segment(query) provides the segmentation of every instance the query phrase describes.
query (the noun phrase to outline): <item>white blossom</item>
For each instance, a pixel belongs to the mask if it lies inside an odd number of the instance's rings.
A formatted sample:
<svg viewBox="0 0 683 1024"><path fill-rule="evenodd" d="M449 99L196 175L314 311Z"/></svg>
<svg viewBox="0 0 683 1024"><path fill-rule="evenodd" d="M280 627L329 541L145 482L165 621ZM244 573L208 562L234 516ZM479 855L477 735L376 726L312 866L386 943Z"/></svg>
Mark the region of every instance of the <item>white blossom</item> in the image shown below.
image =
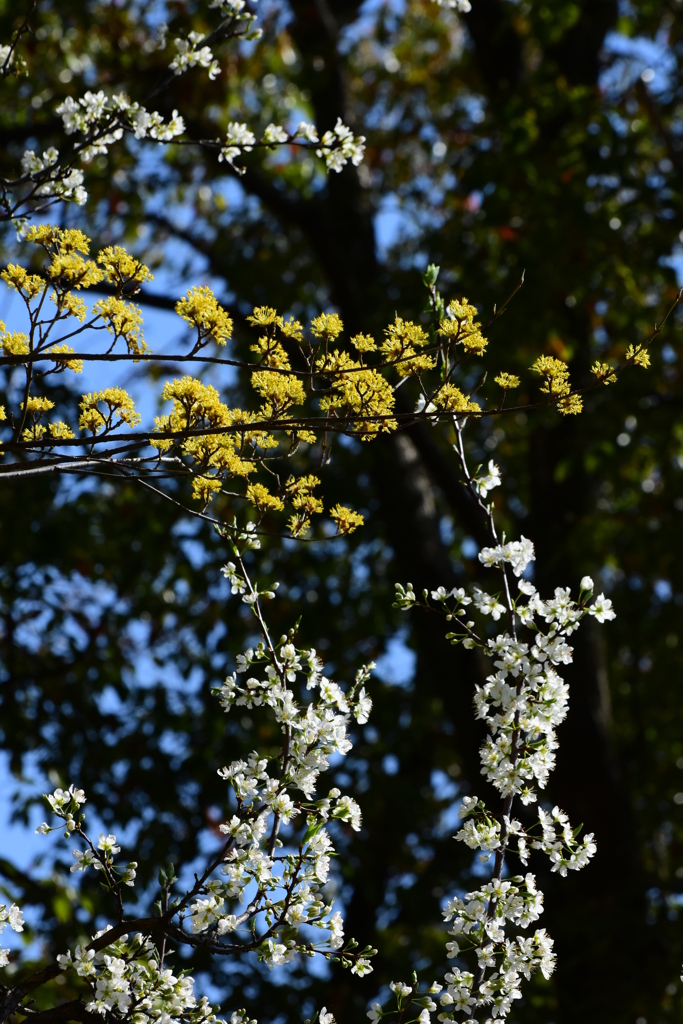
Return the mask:
<svg viewBox="0 0 683 1024"><path fill-rule="evenodd" d="M474 479L474 486L481 497L485 499L490 491L501 484L501 475L500 470L493 460L490 460L488 466L488 472L486 476Z"/></svg>

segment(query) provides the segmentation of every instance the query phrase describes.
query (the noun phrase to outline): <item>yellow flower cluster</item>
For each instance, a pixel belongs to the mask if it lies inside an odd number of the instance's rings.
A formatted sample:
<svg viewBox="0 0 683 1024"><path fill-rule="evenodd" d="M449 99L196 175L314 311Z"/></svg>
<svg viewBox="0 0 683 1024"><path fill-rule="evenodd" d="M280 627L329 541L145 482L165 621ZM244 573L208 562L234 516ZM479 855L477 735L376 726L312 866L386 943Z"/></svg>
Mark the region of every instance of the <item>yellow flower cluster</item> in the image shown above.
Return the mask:
<svg viewBox="0 0 683 1024"><path fill-rule="evenodd" d="M222 488L222 482L220 478L203 476L198 476L193 478L193 498L200 501L206 506L215 494L219 492Z"/></svg>
<svg viewBox="0 0 683 1024"><path fill-rule="evenodd" d="M286 491L289 499L296 512L291 516L288 524L292 536L301 537L306 535L310 526L310 516L323 512L323 501L312 493L314 488L320 485L320 479L314 475L306 475L298 478L290 477L286 485Z"/></svg>
<svg viewBox="0 0 683 1024"><path fill-rule="evenodd" d="M79 359L63 359L57 358L59 354L74 354L74 349L65 343L58 345L53 345L46 350L46 353L52 356L58 371L70 370L75 373L81 373L83 370L83 360Z"/></svg>
<svg viewBox="0 0 683 1024"><path fill-rule="evenodd" d="M276 310L270 307L256 307L247 320L255 326L266 328L266 333L250 346L251 350L259 356L261 365L274 369L289 370L291 366L289 357L282 343L277 336L278 330L286 340L301 343L303 336L303 325L293 317L286 321Z"/></svg>
<svg viewBox="0 0 683 1024"><path fill-rule="evenodd" d="M343 323L340 317L335 313L327 314L323 313L311 321L311 333L317 338L327 342L336 340L343 330Z"/></svg>
<svg viewBox="0 0 683 1024"><path fill-rule="evenodd" d="M84 300L80 297L68 291L53 291L50 297L51 301L57 305L59 313L59 319L73 316L83 324L87 315L87 306Z"/></svg>
<svg viewBox="0 0 683 1024"><path fill-rule="evenodd" d="M346 353L336 350L329 355L320 357L316 364L316 370L329 376L334 394L327 393L320 398L320 410L351 419L347 429L363 440L370 440L382 432L389 432L397 428L396 420L391 417L395 402L395 397L391 386L381 373L373 369L365 368Z"/></svg>
<svg viewBox="0 0 683 1024"><path fill-rule="evenodd" d="M506 372L502 372L494 378L495 382L502 388L505 390L515 389L520 386L520 378L517 376Z"/></svg>
<svg viewBox="0 0 683 1024"><path fill-rule="evenodd" d="M330 511L330 516L336 522L338 533L342 535L346 535L353 532L364 523L364 517L360 514L342 505L338 504Z"/></svg>
<svg viewBox="0 0 683 1024"><path fill-rule="evenodd" d="M210 337L219 344L224 345L232 337L233 323L232 318L218 302L212 290L206 286L190 288L186 296L182 298L176 303L175 312L192 327L197 328L197 347L203 346Z"/></svg>
<svg viewBox="0 0 683 1024"><path fill-rule="evenodd" d="M250 345L250 350L258 354L261 358L261 364L270 368L287 370L291 368L290 361L282 344L275 338L268 335L264 335L254 344Z"/></svg>
<svg viewBox="0 0 683 1024"><path fill-rule="evenodd" d="M630 345L627 351L626 356L627 361L631 361L636 365L646 368L650 367L650 357L646 348L642 344L635 345Z"/></svg>
<svg viewBox="0 0 683 1024"><path fill-rule="evenodd" d="M606 385L616 382L617 378L609 364L596 361L591 368L591 372L597 377L599 381Z"/></svg>
<svg viewBox="0 0 683 1024"><path fill-rule="evenodd" d="M98 254L96 262L84 258L90 252L90 240L81 230L60 228L50 225L34 225L28 231L26 237L28 241L44 249L51 261L45 269L46 278L55 286L55 300L60 308L82 320L84 307L71 300L64 306L62 295L74 288L78 289L91 287L105 280L120 291L126 286L137 286L154 278L149 269L120 246L107 247ZM28 274L23 268L12 265L1 275L7 283L21 292L29 301L43 289L42 278Z"/></svg>
<svg viewBox="0 0 683 1024"><path fill-rule="evenodd" d="M350 343L360 352L372 352L377 351L377 346L375 340L369 335L359 334L350 339Z"/></svg>
<svg viewBox="0 0 683 1024"><path fill-rule="evenodd" d="M153 280L153 275L146 266L130 254L122 246L112 246L101 250L97 257L97 261L104 269L108 281L120 289L127 285L134 284L138 286L147 281Z"/></svg>
<svg viewBox="0 0 683 1024"><path fill-rule="evenodd" d="M133 400L129 394L121 387L109 387L97 392L87 394L81 399L80 406L79 428L95 435L114 430L123 424L135 427L141 420L140 414L136 412Z"/></svg>
<svg viewBox="0 0 683 1024"><path fill-rule="evenodd" d="M21 434L23 442L31 442L39 440L48 434L55 439L67 439L75 437L69 426L61 420L45 425L40 422L44 413L48 412L54 408L55 403L44 397L30 397L22 407L31 421L30 426L25 427ZM0 414L0 421L6 418L4 406Z"/></svg>
<svg viewBox="0 0 683 1024"><path fill-rule="evenodd" d="M162 393L163 399L174 402L170 415L155 418L157 432L170 431L181 434L188 430L202 430L243 425L244 429L227 433L219 432L185 438L182 443L183 453L190 456L203 475L194 479L193 490L194 496L206 503L216 491L220 490L221 482L214 474L246 477L257 470L257 449L266 450L277 446L278 440L265 430L250 429L249 425L260 421L264 417L237 409L232 410L222 402L216 389L194 378L187 376L165 384ZM151 442L159 451L167 451L174 445L173 439L160 438Z"/></svg>
<svg viewBox="0 0 683 1024"><path fill-rule="evenodd" d="M9 264L7 268L0 273L0 278L2 278L9 287L19 292L29 301L35 298L43 292L47 286L46 282L38 275L31 274L23 267L13 264Z"/></svg>
<svg viewBox="0 0 683 1024"><path fill-rule="evenodd" d="M42 438L47 432L47 427L40 422L43 414L54 408L55 403L44 397L39 397L29 397L27 401L21 405L26 414L31 420L31 425L25 428L22 433L22 441L33 441Z"/></svg>
<svg viewBox="0 0 683 1024"><path fill-rule="evenodd" d="M487 346L487 340L481 333L481 324L474 319L477 313L476 307L468 303L464 296L461 302L455 299L451 301L447 309L448 316L440 321L438 333L453 343L462 345L465 352L480 356L482 356Z"/></svg>
<svg viewBox="0 0 683 1024"><path fill-rule="evenodd" d="M393 363L400 376L418 375L434 368L435 358L425 355L416 355L415 348L425 347L429 342L429 338L422 328L412 322L396 317L394 323L388 326L384 332L386 336L380 347L382 354Z"/></svg>
<svg viewBox="0 0 683 1024"><path fill-rule="evenodd" d="M252 314L245 319L254 326L263 327L271 325L280 326L282 322L282 317L278 315L277 310L272 307L255 307Z"/></svg>
<svg viewBox="0 0 683 1024"><path fill-rule="evenodd" d="M543 378L543 383L540 390L555 399L561 399L557 403L557 408L562 415L576 414L582 411L583 405L581 398L577 395L571 395L571 386L569 382L569 367L564 361L551 356L544 356L537 357L531 368Z"/></svg>
<svg viewBox="0 0 683 1024"><path fill-rule="evenodd" d="M487 346L475 307L465 298L451 301L435 332L398 315L385 329L379 343L369 334L357 334L345 345L341 338L345 327L338 313L324 312L311 320L306 341L302 323L268 306L255 307L247 320L257 331L250 380L256 399L252 412L228 407L213 386L188 375L165 382L161 398L172 405L169 413L156 417L151 443L160 453L175 449L191 472L193 496L206 506L221 490L225 499L237 496L225 488L229 477L245 480L240 492L256 511L256 518L290 508L289 529L294 537L305 537L315 516L324 512L322 499L314 493L321 481L312 474L292 478L270 489L256 477L284 438L288 447L278 457L292 455L301 440L312 443L331 425L364 441L397 429L395 390L406 377L420 377L440 365L444 373L430 385L420 382L428 416L481 414L483 407L457 383L454 374L464 355L484 355ZM120 246L109 246L90 259L90 240L80 231L36 224L27 232L28 241L42 248L49 259L39 275L11 263L0 277L23 297L26 306L49 295L58 308L51 318L55 324L67 317L79 322L65 334L68 339L91 328L110 334L109 351L121 339L133 360L147 353L141 309L128 298L153 276L147 267ZM192 356L211 340L224 347L233 334L233 320L209 287L192 287L175 305L175 312L196 334ZM83 370L83 359L71 359L74 350L36 325L35 305L30 308L31 334L11 332L0 322L0 353L6 357L50 360L46 373ZM142 420L125 389L112 387L81 397L79 427L96 438L125 425L133 427ZM549 396L563 415L581 412L582 399L571 391L568 363L552 356L540 356L530 368L541 377L541 391ZM27 441L43 439L43 445L74 436L65 422L43 423L54 404L50 399L30 397L23 412L22 437ZM341 536L361 526L364 517L339 504L329 512ZM93 303L76 293L106 280L114 294ZM520 377L503 371L494 380L504 393L520 386ZM592 369L599 382L607 384L617 379L608 363L596 362ZM644 367L650 362L643 345L631 346L626 359ZM300 409L302 420L317 417L317 432L297 426Z"/></svg>
<svg viewBox="0 0 683 1024"><path fill-rule="evenodd" d="M27 335L19 332L8 332L4 323L0 320L0 346L4 356L27 355L29 351L29 340Z"/></svg>
<svg viewBox="0 0 683 1024"><path fill-rule="evenodd" d="M179 432L187 430L225 426L231 423L230 410L220 400L218 392L215 388L189 376L171 381L167 381L162 390L162 400L173 401L173 409L169 415L155 418L156 430ZM156 443L159 448L169 447L173 442L164 440Z"/></svg>
<svg viewBox="0 0 683 1024"><path fill-rule="evenodd" d="M280 511L284 509L284 503L282 499L276 496L272 495L265 485L258 483L249 483L247 490L246 497L257 509L261 513L268 511Z"/></svg>
<svg viewBox="0 0 683 1024"><path fill-rule="evenodd" d="M468 412L479 412L480 408L478 404L464 395L462 391L456 386L450 383L442 385L432 398L433 404L439 408L455 413Z"/></svg>
<svg viewBox="0 0 683 1024"><path fill-rule="evenodd" d="M304 405L306 394L303 384L297 376L268 370L253 371L251 379L253 388L266 402L261 411L265 419L276 418L282 418L293 406Z"/></svg>
<svg viewBox="0 0 683 1024"><path fill-rule="evenodd" d="M93 313L103 320L107 331L114 336L115 340L122 337L130 354L142 354L148 350L142 332L143 322L141 309L136 305L117 297L108 297L95 303L93 307Z"/></svg>

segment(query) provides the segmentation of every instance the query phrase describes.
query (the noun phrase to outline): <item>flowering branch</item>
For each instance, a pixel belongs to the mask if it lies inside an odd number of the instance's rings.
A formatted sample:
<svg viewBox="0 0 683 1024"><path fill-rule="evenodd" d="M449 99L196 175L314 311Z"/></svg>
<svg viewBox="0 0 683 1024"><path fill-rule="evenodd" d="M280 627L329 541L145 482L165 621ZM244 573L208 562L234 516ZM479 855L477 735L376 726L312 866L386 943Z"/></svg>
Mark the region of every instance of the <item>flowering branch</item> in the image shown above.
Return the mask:
<svg viewBox="0 0 683 1024"><path fill-rule="evenodd" d="M184 890L173 864L159 869L160 898L155 903L157 916L125 917L126 890L135 886L136 861L120 866L115 858L122 850L113 834L91 838L85 830L85 792L73 785L45 797L58 825L41 824L37 831L44 835L63 827L65 836L81 839L81 848L74 850L72 872L98 871L114 900L116 921L94 935L92 942L59 955L56 964L6 989L6 1013L25 1012L46 1022L60 1015L62 1004L36 1013L22 1002L61 971L75 971L90 991L89 1001L65 1004L71 1019L86 1020L100 1014L111 1020L167 1024L168 1020L212 1024L218 1020L205 997L196 1000L192 977L164 966L179 945L202 946L214 955L233 957L251 952L270 968L289 962L297 955L322 956L360 976L371 971L370 958L376 951L345 940L342 916L324 896L334 849L328 828L331 821L361 829L361 813L356 801L333 787L325 797L316 793L320 776L328 769L330 755L345 755L352 747L346 732L351 718L364 725L373 705L365 687L373 665L363 667L347 690L323 675L323 664L315 649L296 647L298 625L276 641L268 628L263 603L276 597L277 583L261 588L249 576L242 552L261 546L250 530L238 535L240 546L229 540L234 559L223 570L232 590L253 613L263 639L237 657L236 669L214 693L226 714L236 707L259 709L278 723L284 737L278 757L253 752L246 761L237 760L217 772L228 785L226 820L218 827L224 838L219 850L209 855L204 868ZM0 927L7 921L19 932L23 927L21 912L15 904L0 910ZM323 1007L319 1020L334 1020ZM293 822L298 818L304 822L296 832ZM239 1010L230 1021L241 1020ZM8 950L0 955L8 962Z"/></svg>
<svg viewBox="0 0 683 1024"><path fill-rule="evenodd" d="M601 593L591 604L593 580L582 578L578 602L572 599L569 588L556 588L553 598L544 601L526 575L536 553L529 539L507 542L499 540L489 493L501 483L500 469L491 461L484 475L470 473L463 440L464 423L454 419L455 449L466 487L485 521L492 545L479 551L479 562L500 572L501 589L493 594L474 587L471 595L461 588L425 591L420 602L410 586L397 585L396 607L406 611L418 605L439 611L452 626L446 637L453 643L479 649L493 661L495 671L475 690L476 717L487 723L491 733L481 749L482 774L500 794L502 805L496 813L476 796L465 796L459 813L464 823L454 838L478 853L483 864L494 857L491 879L477 890L448 900L443 912L453 938L446 945L448 957L457 961L442 985L434 983L429 993L440 994L440 1021L484 1020L488 1024L508 1016L515 1000L521 998L521 981L539 970L547 979L554 969L553 941L542 927L529 936L507 934L510 927L526 930L543 912L543 896L532 873L508 875L507 860L513 854L525 868L532 849L548 856L552 871L562 875L584 867L597 850L592 832L579 839L581 828L573 829L565 813L557 807L538 806L536 823L524 826L513 814L516 798L524 808L536 804L554 765L558 744L555 730L567 714L569 689L557 669L572 662L572 647L566 642L587 615L602 623L615 617L610 600ZM507 620L507 630L492 637L468 617L470 605L482 616ZM402 987L398 1013L413 1004L418 990L416 985ZM367 1014L376 1022L385 1013L379 1003ZM424 1008L418 1019L426 1024L431 1016ZM530 631L529 641L518 638L518 630Z"/></svg>

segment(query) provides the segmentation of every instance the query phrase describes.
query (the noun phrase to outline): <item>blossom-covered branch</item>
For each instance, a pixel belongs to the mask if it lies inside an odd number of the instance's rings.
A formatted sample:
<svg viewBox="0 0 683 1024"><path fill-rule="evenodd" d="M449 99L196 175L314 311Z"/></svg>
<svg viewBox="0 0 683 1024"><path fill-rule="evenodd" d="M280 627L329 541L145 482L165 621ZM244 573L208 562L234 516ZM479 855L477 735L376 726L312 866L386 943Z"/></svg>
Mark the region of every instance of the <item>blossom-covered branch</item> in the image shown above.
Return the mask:
<svg viewBox="0 0 683 1024"><path fill-rule="evenodd" d="M112 898L114 922L98 932L89 944L60 953L53 969L17 980L6 996L16 995L15 1010L22 1011L23 1001L59 972L74 971L89 993L71 1012L78 1021L99 1013L111 1020L165 1024L174 1021L211 1024L217 1019L206 998L196 999L193 978L166 965L174 948L198 945L217 957L237 957L251 952L272 969L300 955L323 957L361 975L370 972L371 947L361 949L353 939L345 942L342 914L325 895L334 848L328 826L335 822L359 831L362 815L355 800L335 787L322 796L317 790L332 756L346 756L352 745L348 735L349 722L366 723L373 704L365 688L373 665L363 667L347 690L324 675L324 664L315 649L297 646L298 626L276 640L270 635L263 604L275 598L277 583L258 586L250 577L243 556L244 549L259 549L259 540L247 530L232 547L233 559L223 569L232 591L251 610L262 640L237 657L236 669L214 693L225 713L243 707L275 719L283 738L278 756L253 751L247 759L234 761L217 772L227 785L225 821L218 826L224 840L189 884L183 885L173 864L159 868L159 897L147 915L127 916L127 892L135 886L137 862L118 863L121 847L113 834L91 838L85 826L85 792L73 785L45 797L58 825L43 824L36 830L43 835L63 828L65 836L80 839L71 872L97 871ZM22 912L16 905L0 910L0 926L8 921L16 931L22 928ZM50 1018L51 1009L31 1012L33 1019Z"/></svg>
<svg viewBox="0 0 683 1024"><path fill-rule="evenodd" d="M214 52L215 46L228 41L236 42L260 39L261 30L254 27L257 14L242 0L215 0L208 6L217 10L221 20L214 30L206 36L193 30L173 40L175 53L157 85L142 99L131 98L125 91L86 90L82 96L68 96L54 111L61 119L65 134L76 138L69 148L50 146L41 152L31 148L25 150L21 162L21 172L13 178L0 178L0 220L13 220L19 224L30 216L44 213L57 202L73 202L82 206L87 200L84 169L95 157L104 155L126 136L158 144L192 145L215 150L219 161L225 161L240 174L245 170L234 163L257 148L268 150L278 147L312 149L328 169L338 172L350 161L357 166L363 159L365 137L357 136L338 118L335 127L321 135L315 126L302 121L295 127L270 124L260 133L245 123L231 121L223 138L189 138L186 133L185 119L177 109L166 119L149 104L179 77L192 69L203 69L211 82L221 74L221 64ZM20 73L23 63L18 51L22 35L29 30L30 13L9 42L0 47L0 82L11 73ZM163 50L167 47L166 30L164 26L151 50Z"/></svg>
<svg viewBox="0 0 683 1024"><path fill-rule="evenodd" d="M109 246L89 259L90 241L81 231L45 226L28 228L25 238L46 258L40 273L12 263L0 273L1 278L23 301L26 331L10 331L0 322L0 371L4 371L6 402L0 406L0 479L45 472L103 473L138 480L167 496L159 484L170 478L188 477L194 499L204 516L212 499L222 496L229 509L215 522L224 526L232 521L235 502L245 501L256 510L257 524L289 508L289 530L295 537L306 537L325 506L315 490L321 482L314 473L297 478L281 471L301 445L321 445L321 463L328 457L332 437L340 432L365 442L420 421L433 424L552 405L563 415L578 413L585 391L604 385L629 365L648 365L647 343L634 346L620 365L595 367L593 382L579 388L570 386L568 363L541 355L529 369L541 377L541 398L505 407L506 396L523 385L520 377L504 371L496 374L491 399L483 389L485 375L466 388L465 377L486 354L488 344L475 306L464 297L445 304L435 289L437 267L424 275L435 313L435 324L426 327L397 315L380 340L362 332L343 342L344 324L336 312L321 313L307 327L267 306L256 307L243 326L257 332L250 361L221 354L233 340L234 319L207 286L190 288L174 308L190 332L189 343L180 350L154 353L144 339L142 309L131 299L153 277L147 266L120 246ZM131 396L122 386L109 386L73 400L68 390L52 387L54 375L81 374L86 361L151 365L190 364L195 373L165 381L160 396L169 411L144 424ZM225 365L247 371L255 401L245 409L224 404L217 389L201 380L205 369ZM363 519L341 505L329 512L337 533L350 533ZM397 409L396 391L409 383L417 404ZM88 302L88 290L108 289L106 297Z"/></svg>
<svg viewBox="0 0 683 1024"><path fill-rule="evenodd" d="M398 1021L418 1020L424 1024L438 1008L431 996L439 996L439 1021L478 1020L490 1024L509 1015L516 1000L522 997L521 982L539 970L547 979L556 965L552 940L543 927L527 933L543 912L543 898L533 873L513 874L509 864L510 856L526 869L532 850L548 856L552 871L563 875L584 868L597 849L592 832L581 836L562 809L538 803L554 765L558 744L556 729L568 712L569 688L558 671L572 661L573 650L568 640L587 616L601 623L615 618L611 602L602 594L593 599L594 581L584 576L577 601L567 588L558 587L551 598L543 599L527 575L535 556L534 546L525 536L514 542L499 538L489 493L502 483L500 469L492 460L486 472L470 473L463 438L464 422L454 420L455 451L466 485L485 522L492 544L479 551L481 565L498 572L500 584L495 591L438 588L418 598L411 585L396 585L396 607L406 611L419 605L440 612L451 626L446 636L452 643L478 649L493 662L493 672L477 687L474 701L476 716L487 724L490 734L481 749L482 776L500 793L501 804L495 811L475 795L464 797L459 813L464 822L454 838L479 854L480 862L494 861L490 879L478 889L447 900L442 914L450 925L447 955L455 964L443 980L421 995L417 983L396 985ZM508 629L492 636L485 619L506 621ZM385 1014L377 1003L368 1015L375 1022ZM419 1018L410 1017L414 1007L421 1007Z"/></svg>

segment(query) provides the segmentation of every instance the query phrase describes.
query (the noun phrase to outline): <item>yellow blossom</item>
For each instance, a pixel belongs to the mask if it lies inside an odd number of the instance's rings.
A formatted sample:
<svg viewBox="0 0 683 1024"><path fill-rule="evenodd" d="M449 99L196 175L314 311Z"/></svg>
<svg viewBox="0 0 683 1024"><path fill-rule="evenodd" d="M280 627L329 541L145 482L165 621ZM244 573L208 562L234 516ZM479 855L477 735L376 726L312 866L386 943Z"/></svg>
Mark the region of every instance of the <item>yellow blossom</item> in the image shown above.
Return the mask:
<svg viewBox="0 0 683 1024"><path fill-rule="evenodd" d="M221 490L222 484L221 480L215 477L199 476L193 478L193 499L200 500L206 505L213 497L213 495Z"/></svg>
<svg viewBox="0 0 683 1024"><path fill-rule="evenodd" d="M290 369L290 361L281 343L267 336L263 336L254 344L250 346L250 350L260 355L262 364L275 369Z"/></svg>
<svg viewBox="0 0 683 1024"><path fill-rule="evenodd" d="M218 302L212 290L207 286L190 288L187 295L179 300L175 307L176 313L191 326L197 328L197 343L202 344L209 338L213 338L219 345L225 345L227 340L232 336L233 324L232 318Z"/></svg>
<svg viewBox="0 0 683 1024"><path fill-rule="evenodd" d="M422 328L411 321L405 321L400 317L396 317L393 324L389 325L385 330L386 339L381 346L381 350L388 358L397 358L405 353L408 348L412 351L414 347L425 347L429 342L429 337Z"/></svg>
<svg viewBox="0 0 683 1024"><path fill-rule="evenodd" d="M30 227L26 235L27 241L59 253L65 255L77 252L87 255L90 250L90 239L81 231L77 229L63 229L49 225L35 225Z"/></svg>
<svg viewBox="0 0 683 1024"><path fill-rule="evenodd" d="M265 307L254 307L252 315L246 317L248 322L255 326L266 326L272 324L281 325L282 319L274 308Z"/></svg>
<svg viewBox="0 0 683 1024"><path fill-rule="evenodd" d="M323 313L312 320L310 325L311 333L317 338L327 341L334 341L343 332L343 323L340 317L335 313L327 314Z"/></svg>
<svg viewBox="0 0 683 1024"><path fill-rule="evenodd" d="M377 350L377 346L375 340L369 335L359 334L350 339L350 343L360 352L373 352Z"/></svg>
<svg viewBox="0 0 683 1024"><path fill-rule="evenodd" d="M0 407L0 421L2 421L6 420L6 411L4 405Z"/></svg>
<svg viewBox="0 0 683 1024"><path fill-rule="evenodd" d="M119 288L134 281L138 285L153 279L153 275L146 266L130 254L122 246L110 246L100 251L97 257L97 261L104 269L108 280Z"/></svg>
<svg viewBox="0 0 683 1024"><path fill-rule="evenodd" d="M71 439L75 436L71 428L67 424L60 420L53 423L48 424L48 429L51 436L57 439Z"/></svg>
<svg viewBox="0 0 683 1024"><path fill-rule="evenodd" d="M211 468L222 474L245 477L257 470L257 466L254 462L243 459L236 450L240 440L238 436L233 434L216 434L218 435L199 436L188 438L183 444L183 452L191 457L195 463L203 468Z"/></svg>
<svg viewBox="0 0 683 1024"><path fill-rule="evenodd" d="M539 356L531 366L532 370L542 376L544 382L540 390L545 393L555 397L565 396L570 392L569 375L569 368L565 362L552 356Z"/></svg>
<svg viewBox="0 0 683 1024"><path fill-rule="evenodd" d="M248 485L246 497L260 512L264 512L268 510L279 511L284 508L284 502L278 497L272 495L264 485L259 483L254 483Z"/></svg>
<svg viewBox="0 0 683 1024"><path fill-rule="evenodd" d="M60 252L52 255L52 261L47 269L47 273L52 282L59 288L65 289L70 288L88 288L99 283L104 279L105 275L95 262L83 259L83 257L74 252Z"/></svg>
<svg viewBox="0 0 683 1024"><path fill-rule="evenodd" d="M89 431L94 435L101 432L115 429L124 423L130 426L136 426L141 420L141 415L135 411L133 399L122 387L110 387L94 393L90 393L83 396L80 404L81 414L79 420L80 429Z"/></svg>
<svg viewBox="0 0 683 1024"><path fill-rule="evenodd" d="M277 418L293 406L301 405L305 402L306 394L301 380L297 376L262 370L252 372L252 385L258 393L271 407L269 411L273 418Z"/></svg>
<svg viewBox="0 0 683 1024"><path fill-rule="evenodd" d="M37 440L43 437L47 433L47 428L40 423L43 413L47 412L54 408L55 403L45 397L31 396L22 406L31 420L31 424L22 431L22 440L27 442Z"/></svg>
<svg viewBox="0 0 683 1024"><path fill-rule="evenodd" d="M313 489L320 484L320 479L312 474L298 478L290 477L285 486L292 505L296 509L305 516L323 512L323 503L321 499L313 495Z"/></svg>
<svg viewBox="0 0 683 1024"><path fill-rule="evenodd" d="M598 377L601 382L606 385L616 382L617 378L609 364L596 361L591 368L591 372Z"/></svg>
<svg viewBox="0 0 683 1024"><path fill-rule="evenodd" d="M363 525L364 521L362 514L356 512L338 503L330 512L330 516L336 522L338 533L344 535L354 532L358 527Z"/></svg>
<svg viewBox="0 0 683 1024"><path fill-rule="evenodd" d="M26 269L17 265L9 264L7 268L0 273L0 277L6 282L8 286L22 293L29 301L41 294L47 284L40 276L28 273Z"/></svg>
<svg viewBox="0 0 683 1024"><path fill-rule="evenodd" d="M226 426L231 423L230 411L220 400L218 392L210 385L205 385L197 379L187 376L165 383L161 397L167 401L173 401L173 409L170 415L156 418L155 422L158 430L179 432L191 428Z"/></svg>
<svg viewBox="0 0 683 1024"><path fill-rule="evenodd" d="M562 398L558 403L558 410L563 415L571 415L580 413L583 408L583 404L582 400L578 395L574 394Z"/></svg>
<svg viewBox="0 0 683 1024"><path fill-rule="evenodd" d="M480 408L476 402L471 400L456 386L447 382L439 388L432 398L432 402L439 408L453 412L479 412Z"/></svg>
<svg viewBox="0 0 683 1024"><path fill-rule="evenodd" d="M83 323L86 318L88 310L87 305L81 297L73 295L70 291L64 291L60 293L53 291L50 298L57 306L62 315L73 316Z"/></svg>
<svg viewBox="0 0 683 1024"><path fill-rule="evenodd" d="M28 442L41 439L46 433L48 429L43 425L35 422L29 427L24 429L22 433L22 440Z"/></svg>
<svg viewBox="0 0 683 1024"><path fill-rule="evenodd" d="M81 373L83 370L83 360L77 359L63 359L55 358L60 354L69 354L74 352L73 348L66 344L52 346L46 350L46 354L53 355L53 360L61 370L70 370L75 373Z"/></svg>
<svg viewBox="0 0 683 1024"><path fill-rule="evenodd" d="M311 523L309 518L304 514L292 514L288 521L288 527L292 536L296 538L304 538L309 532Z"/></svg>
<svg viewBox="0 0 683 1024"><path fill-rule="evenodd" d="M447 309L448 316L440 321L438 333L456 344L461 344L466 351L482 356L487 346L487 340L481 334L481 324L474 319L477 315L476 307L468 303L467 298L463 297L461 302L455 299L451 301Z"/></svg>
<svg viewBox="0 0 683 1024"><path fill-rule="evenodd" d="M293 431L294 438L297 440L304 441L305 443L314 444L318 441L318 437L313 431L305 430L297 430Z"/></svg>
<svg viewBox="0 0 683 1024"><path fill-rule="evenodd" d="M630 345L627 351L626 356L627 361L631 361L636 365L646 368L650 367L650 358L649 354L642 344L635 345L637 346Z"/></svg>
<svg viewBox="0 0 683 1024"><path fill-rule="evenodd" d="M502 372L494 378L495 382L502 388L505 390L518 388L520 385L520 378L517 376L506 372Z"/></svg>
<svg viewBox="0 0 683 1024"><path fill-rule="evenodd" d="M54 408L55 404L53 401L44 397L32 396L27 399L26 404L22 403L22 408L26 409L27 413L34 415L38 414L38 418L45 412Z"/></svg>
<svg viewBox="0 0 683 1024"><path fill-rule="evenodd" d="M390 415L394 408L395 398L391 385L379 372L363 367L346 353L336 350L331 354L322 357L315 363L318 373L324 370L331 374L334 394L327 394L320 398L320 409L324 412L333 411L345 416L353 416L355 421L349 424L348 430L364 440L370 440L380 432L387 432L396 429L396 422ZM365 417L387 417L379 420L370 420Z"/></svg>
<svg viewBox="0 0 683 1024"><path fill-rule="evenodd" d="M124 339L129 353L138 355L147 351L148 347L144 340L142 332L143 323L142 310L136 305L116 297L109 297L94 303L93 312L104 320L107 331L117 339L120 337Z"/></svg>
<svg viewBox="0 0 683 1024"><path fill-rule="evenodd" d="M289 321L282 319L279 325L282 332L285 336L297 342L301 342L303 335L303 326L299 321L291 317Z"/></svg>
<svg viewBox="0 0 683 1024"><path fill-rule="evenodd" d="M436 362L434 357L426 355L412 355L413 351L409 346L405 351L403 356L396 364L395 368L397 372L401 377L411 376L416 376L424 372L434 369Z"/></svg>
<svg viewBox="0 0 683 1024"><path fill-rule="evenodd" d="M23 355L28 354L29 350L29 340L27 335L19 332L7 332L4 322L0 321L0 346L4 356Z"/></svg>

